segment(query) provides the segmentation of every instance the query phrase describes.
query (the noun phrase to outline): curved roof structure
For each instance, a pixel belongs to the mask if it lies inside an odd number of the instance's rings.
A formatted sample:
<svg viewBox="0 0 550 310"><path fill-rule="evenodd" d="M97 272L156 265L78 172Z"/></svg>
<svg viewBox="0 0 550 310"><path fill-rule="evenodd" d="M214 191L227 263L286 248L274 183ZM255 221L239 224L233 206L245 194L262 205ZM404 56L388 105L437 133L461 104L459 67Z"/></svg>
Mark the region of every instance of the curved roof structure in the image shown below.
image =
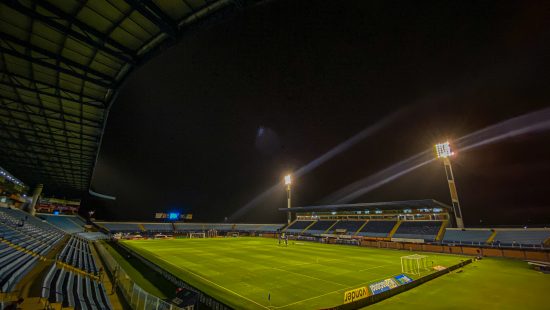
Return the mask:
<svg viewBox="0 0 550 310"><path fill-rule="evenodd" d="M313 206L295 207L289 209L287 208L279 208L279 211L304 212L319 212L342 211L362 211L366 209L392 210L409 209L430 208L428 209L441 208L446 210L452 213L452 207L448 205L433 199L424 199L422 200L396 201L384 202L360 203Z"/></svg>
<svg viewBox="0 0 550 310"><path fill-rule="evenodd" d="M177 39L192 27L215 19L255 2L243 0L8 0L0 2L0 163L29 185L43 183L48 191L70 194L78 194L88 190L97 158L109 109L116 97L120 86L131 71L168 45L175 43Z"/></svg>

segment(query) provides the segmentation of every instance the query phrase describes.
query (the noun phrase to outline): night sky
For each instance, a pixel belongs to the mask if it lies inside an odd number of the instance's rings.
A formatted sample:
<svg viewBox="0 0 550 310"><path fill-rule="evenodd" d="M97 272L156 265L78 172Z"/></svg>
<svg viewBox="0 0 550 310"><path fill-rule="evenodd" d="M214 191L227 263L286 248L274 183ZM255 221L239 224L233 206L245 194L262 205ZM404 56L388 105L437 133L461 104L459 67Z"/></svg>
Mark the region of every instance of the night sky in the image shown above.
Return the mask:
<svg viewBox="0 0 550 310"><path fill-rule="evenodd" d="M297 180L293 187L293 203L297 206L317 204L334 191L431 147L438 141L457 138L509 118L550 106L550 41L549 2L519 1L513 5L471 1L288 1L276 0L244 11L215 25L199 28L134 72L123 86L110 114L92 187L98 192L118 197L114 202L88 197L83 201L84 208L97 210L96 218L116 220L152 220L154 213L173 210L193 213L196 221L222 221L258 195L281 180L286 172L296 170L362 130L399 111L399 116L374 134ZM515 224L529 225L550 223L550 201L548 197L550 168L550 133L546 131L518 136L495 144L458 154L453 161L466 226ZM354 202L370 202L432 198L451 204L442 162L433 162L359 198ZM265 199L237 222L283 222L285 217L277 208L286 206L286 193L281 190Z"/></svg>

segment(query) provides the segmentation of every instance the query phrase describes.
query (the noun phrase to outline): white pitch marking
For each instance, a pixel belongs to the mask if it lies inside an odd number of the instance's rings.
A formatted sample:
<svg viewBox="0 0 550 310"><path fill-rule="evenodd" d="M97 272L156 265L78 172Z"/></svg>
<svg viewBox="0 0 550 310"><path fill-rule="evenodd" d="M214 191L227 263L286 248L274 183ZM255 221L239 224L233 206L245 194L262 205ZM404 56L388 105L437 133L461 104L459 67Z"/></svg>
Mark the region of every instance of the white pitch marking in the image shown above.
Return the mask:
<svg viewBox="0 0 550 310"><path fill-rule="evenodd" d="M189 270L185 269L179 267L160 257L156 256L158 258L175 267L185 272L188 272L212 284L221 288L238 296L259 306L265 309L272 309L257 302L239 294L229 289L209 280L206 278Z"/></svg>

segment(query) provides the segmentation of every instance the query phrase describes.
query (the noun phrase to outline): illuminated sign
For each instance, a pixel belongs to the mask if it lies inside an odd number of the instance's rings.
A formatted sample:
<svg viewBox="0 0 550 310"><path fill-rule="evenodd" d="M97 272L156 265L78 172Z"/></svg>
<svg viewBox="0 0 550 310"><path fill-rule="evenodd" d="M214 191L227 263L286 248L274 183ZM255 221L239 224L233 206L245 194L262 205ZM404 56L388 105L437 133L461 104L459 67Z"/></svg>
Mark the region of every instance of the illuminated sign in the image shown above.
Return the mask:
<svg viewBox="0 0 550 310"><path fill-rule="evenodd" d="M373 294L378 294L389 290L397 287L398 285L396 281L392 278L390 278L382 281L371 284L369 286L370 289Z"/></svg>
<svg viewBox="0 0 550 310"><path fill-rule="evenodd" d="M403 274L401 274L394 277L395 279L399 284L400 285L406 284L413 281L412 279L407 276Z"/></svg>
<svg viewBox="0 0 550 310"><path fill-rule="evenodd" d="M172 220L176 220L179 219L180 215L179 213L169 213L168 215L168 219Z"/></svg>
<svg viewBox="0 0 550 310"><path fill-rule="evenodd" d="M355 289L348 291L347 290L344 294L344 304L350 303L367 297L370 295L367 287L363 287Z"/></svg>

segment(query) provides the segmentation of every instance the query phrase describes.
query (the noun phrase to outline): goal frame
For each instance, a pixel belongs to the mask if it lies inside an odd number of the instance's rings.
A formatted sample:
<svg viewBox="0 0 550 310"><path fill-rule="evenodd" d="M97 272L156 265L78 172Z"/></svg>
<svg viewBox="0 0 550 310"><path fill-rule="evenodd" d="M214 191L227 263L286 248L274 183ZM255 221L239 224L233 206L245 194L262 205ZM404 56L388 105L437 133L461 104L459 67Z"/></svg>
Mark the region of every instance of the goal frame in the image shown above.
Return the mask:
<svg viewBox="0 0 550 310"><path fill-rule="evenodd" d="M191 239L196 238L206 238L206 234L203 232L190 232L189 234L189 238Z"/></svg>
<svg viewBox="0 0 550 310"><path fill-rule="evenodd" d="M427 255L421 255L415 254L413 255L403 256L400 258L402 270L402 273L406 273L416 275L420 275L422 271L428 271L427 259Z"/></svg>

